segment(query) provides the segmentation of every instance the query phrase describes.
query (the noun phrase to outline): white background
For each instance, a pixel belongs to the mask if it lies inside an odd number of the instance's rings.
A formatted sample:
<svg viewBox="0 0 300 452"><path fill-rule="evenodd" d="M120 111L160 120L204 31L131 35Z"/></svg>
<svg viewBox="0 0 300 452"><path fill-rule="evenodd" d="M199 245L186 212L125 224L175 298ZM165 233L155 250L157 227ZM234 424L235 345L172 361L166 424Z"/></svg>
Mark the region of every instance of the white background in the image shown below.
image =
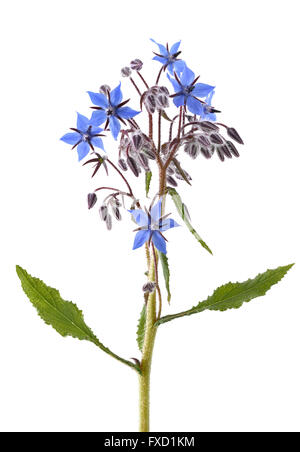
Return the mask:
<svg viewBox="0 0 300 452"><path fill-rule="evenodd" d="M226 162L182 159L193 178L193 188L180 185L179 190L190 211L194 225L214 251L212 258L183 226L167 233L173 297L171 307L165 306L164 313L178 312L206 298L218 286L229 281L242 281L270 268L297 262L286 278L263 298L257 299L239 310L223 313L207 312L160 326L155 350L152 384L152 431L272 431L300 431L299 354L299 164L299 18L296 1L151 1L11 1L1 2L0 20L1 56L1 290L0 429L4 431L136 431L138 423L138 400L137 377L132 371L103 353L91 344L60 336L41 321L21 290L14 268L17 263L59 290L65 299L75 301L84 312L86 322L104 343L124 357L138 356L135 338L137 319L141 308L145 266L143 250L131 251L134 225L127 216L108 233L98 217L97 209L87 211L86 193L109 181L102 171L95 181L90 179L90 170L78 164L76 153L58 139L76 122L76 110L88 116L90 104L86 90L96 91L103 82L115 87L120 80L119 69L137 56L145 61L144 75L153 80L160 64L151 61L154 46L148 38L164 43L182 39L183 57L204 82L216 85L215 105L223 111L219 118L238 129L247 144L241 149L241 158ZM123 87L132 99L131 107L139 108L135 94L124 79ZM112 159L116 160L117 146L108 139L106 147ZM142 195L143 180L131 179ZM168 209L178 221L173 205L169 202Z"/></svg>

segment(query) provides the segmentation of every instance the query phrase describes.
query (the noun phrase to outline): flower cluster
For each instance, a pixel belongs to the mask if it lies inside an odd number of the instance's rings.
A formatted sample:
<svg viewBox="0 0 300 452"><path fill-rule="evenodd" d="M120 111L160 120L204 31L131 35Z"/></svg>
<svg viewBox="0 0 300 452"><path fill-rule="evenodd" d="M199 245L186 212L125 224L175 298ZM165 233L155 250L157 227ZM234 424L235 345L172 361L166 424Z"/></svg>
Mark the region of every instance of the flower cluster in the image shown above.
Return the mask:
<svg viewBox="0 0 300 452"><path fill-rule="evenodd" d="M168 193L168 186L176 187L179 180L190 185L192 178L181 164L181 156L187 155L194 160L200 155L209 160L216 154L222 162L226 158L239 157L239 151L234 143L243 144L242 139L234 128L217 121L217 114L221 112L212 105L215 92L215 85L200 82L198 77L181 58L180 40L171 46L158 43L151 38L158 48L153 60L160 64L156 79L149 84L142 74L143 62L137 58L121 69L121 75L125 81L131 82L137 92L139 109L134 109L128 106L130 99L123 100L123 96L120 82L112 91L108 84L101 85L99 92L88 91L93 111L89 119L78 113L76 128L71 128L72 132L65 135L60 139L77 149L79 161L91 153L91 158L83 164L94 164L93 178L102 166L108 175L109 168L118 173L124 185L122 188L101 186L88 195L88 208L94 207L98 200L96 192L107 189L109 193L102 202L99 210L100 216L110 231L112 224L112 219L121 220L121 209L126 208L126 198L130 201L132 217L139 225L134 244L134 250L145 243L151 243L161 252L166 253L166 246L163 231L178 225L172 220L167 220L161 210L161 200L153 207L143 210L125 174L129 169L137 178L144 172L146 176L146 195L148 195L152 174L152 165L156 164L159 171L160 181L158 193L153 193L160 199ZM115 154L116 164L113 155L100 154L94 150L98 148L105 152L102 139L109 131L115 140L119 140ZM148 125L146 130L143 122L138 121L142 111L146 116ZM163 141L163 136L168 136L168 141ZM167 82L174 92L170 93ZM164 75L164 84L160 81Z"/></svg>

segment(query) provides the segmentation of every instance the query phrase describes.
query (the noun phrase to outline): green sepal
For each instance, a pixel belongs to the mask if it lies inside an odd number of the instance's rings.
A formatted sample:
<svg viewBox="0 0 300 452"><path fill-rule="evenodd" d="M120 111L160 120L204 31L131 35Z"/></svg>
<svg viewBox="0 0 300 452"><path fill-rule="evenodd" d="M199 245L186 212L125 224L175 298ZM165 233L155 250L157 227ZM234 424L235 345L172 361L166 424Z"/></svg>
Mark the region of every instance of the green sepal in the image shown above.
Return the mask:
<svg viewBox="0 0 300 452"><path fill-rule="evenodd" d="M189 310L176 314L166 316L161 318L156 322L156 326L170 321L174 319L202 312L206 310L223 311L230 309L238 309L245 303L255 298L263 296L272 286L280 281L294 264L278 267L277 269L269 270L261 274L259 274L254 278L241 283L228 283L216 289L212 295L205 300Z"/></svg>

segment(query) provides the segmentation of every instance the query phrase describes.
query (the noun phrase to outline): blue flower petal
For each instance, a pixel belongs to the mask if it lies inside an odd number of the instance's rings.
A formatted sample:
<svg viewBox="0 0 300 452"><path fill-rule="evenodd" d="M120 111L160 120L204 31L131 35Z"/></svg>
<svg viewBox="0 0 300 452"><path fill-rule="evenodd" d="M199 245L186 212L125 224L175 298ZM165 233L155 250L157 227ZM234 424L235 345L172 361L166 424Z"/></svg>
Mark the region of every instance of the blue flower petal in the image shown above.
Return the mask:
<svg viewBox="0 0 300 452"><path fill-rule="evenodd" d="M215 92L213 89L207 96L205 99L206 105L207 103L210 107L212 103L212 99L215 93Z"/></svg>
<svg viewBox="0 0 300 452"><path fill-rule="evenodd" d="M105 109L108 108L108 101L105 95L100 93L96 93L88 91L88 93L93 104L94 104Z"/></svg>
<svg viewBox="0 0 300 452"><path fill-rule="evenodd" d="M136 111L132 109L129 107L122 107L118 109L117 108L116 114L122 118L125 119L129 119L135 116L141 112L137 111Z"/></svg>
<svg viewBox="0 0 300 452"><path fill-rule="evenodd" d="M81 142L77 147L78 157L79 162L81 160L88 155L90 148L87 142Z"/></svg>
<svg viewBox="0 0 300 452"><path fill-rule="evenodd" d="M166 242L165 240L158 231L154 231L152 237L152 241L157 250L161 251L164 255L165 254L167 253L166 246Z"/></svg>
<svg viewBox="0 0 300 452"><path fill-rule="evenodd" d="M121 90L121 82L115 89L111 91L110 96L110 101L112 106L116 106L121 103L123 96Z"/></svg>
<svg viewBox="0 0 300 452"><path fill-rule="evenodd" d="M183 86L187 86L191 85L195 78L195 75L193 71L191 70L186 66L185 67L181 75L180 79L182 83Z"/></svg>
<svg viewBox="0 0 300 452"><path fill-rule="evenodd" d="M110 130L115 140L117 140L118 135L120 131L121 127L119 120L113 116L111 116L109 120L109 122Z"/></svg>
<svg viewBox="0 0 300 452"><path fill-rule="evenodd" d="M92 145L101 149L105 151L102 139L99 137L92 137L91 139L91 143Z"/></svg>
<svg viewBox="0 0 300 452"><path fill-rule="evenodd" d="M79 113L77 113L77 129L83 132L86 132L90 123L89 119L88 118L84 116Z"/></svg>
<svg viewBox="0 0 300 452"><path fill-rule="evenodd" d="M167 74L167 76L170 82L172 83L175 93L179 92L183 89L182 88L178 82L173 78L168 75L170 74Z"/></svg>
<svg viewBox="0 0 300 452"><path fill-rule="evenodd" d="M174 69L179 76L184 70L186 66L186 64L183 60L179 60L174 62Z"/></svg>
<svg viewBox="0 0 300 452"><path fill-rule="evenodd" d="M204 110L203 106L200 101L199 101L191 96L188 96L187 101L187 106L190 112L197 115L203 115Z"/></svg>
<svg viewBox="0 0 300 452"><path fill-rule="evenodd" d="M181 41L179 41L174 44L172 46L170 50L170 54L172 54L172 55L178 52L179 46L180 48Z"/></svg>
<svg viewBox="0 0 300 452"><path fill-rule="evenodd" d="M157 61L163 64L164 66L167 62L169 60L165 57L162 57L157 56L153 57L153 60Z"/></svg>
<svg viewBox="0 0 300 452"><path fill-rule="evenodd" d="M148 216L143 210L139 209L135 209L133 210L129 210L129 211L132 215L135 221L138 225L143 227L148 226L149 220Z"/></svg>
<svg viewBox="0 0 300 452"><path fill-rule="evenodd" d="M66 134L62 137L59 139L66 143L71 145L75 145L81 139L81 135L79 133L75 132L71 133L68 133Z"/></svg>
<svg viewBox="0 0 300 452"><path fill-rule="evenodd" d="M166 219L164 220L163 220L161 228L160 226L160 231L164 232L165 231L172 228L181 226L173 219Z"/></svg>
<svg viewBox="0 0 300 452"><path fill-rule="evenodd" d="M133 246L133 250L134 250L142 246L148 239L149 241L150 233L152 233L148 230L141 230L136 233Z"/></svg>
<svg viewBox="0 0 300 452"><path fill-rule="evenodd" d="M176 107L179 107L184 105L185 103L185 99L187 98L183 95L180 95L175 97L174 96L173 101Z"/></svg>
<svg viewBox="0 0 300 452"><path fill-rule="evenodd" d="M107 119L107 115L105 111L103 110L97 110L93 112L90 120L90 124L96 126L101 125Z"/></svg>
<svg viewBox="0 0 300 452"><path fill-rule="evenodd" d="M207 84L200 83L196 83L192 92L192 95L202 98L206 96L212 91L213 91L215 87Z"/></svg>
<svg viewBox="0 0 300 452"><path fill-rule="evenodd" d="M156 42L155 40L151 38L150 40L156 44L159 48L160 53L163 57L164 56L168 57L168 52L165 46Z"/></svg>
<svg viewBox="0 0 300 452"><path fill-rule="evenodd" d="M90 134L91 132L91 136L92 135L100 134L103 130L103 129L99 127L93 126L91 129Z"/></svg>
<svg viewBox="0 0 300 452"><path fill-rule="evenodd" d="M162 215L161 216L162 208L162 203L161 198L151 209L150 213L151 215L151 220L155 223L157 223L159 219L160 219Z"/></svg>

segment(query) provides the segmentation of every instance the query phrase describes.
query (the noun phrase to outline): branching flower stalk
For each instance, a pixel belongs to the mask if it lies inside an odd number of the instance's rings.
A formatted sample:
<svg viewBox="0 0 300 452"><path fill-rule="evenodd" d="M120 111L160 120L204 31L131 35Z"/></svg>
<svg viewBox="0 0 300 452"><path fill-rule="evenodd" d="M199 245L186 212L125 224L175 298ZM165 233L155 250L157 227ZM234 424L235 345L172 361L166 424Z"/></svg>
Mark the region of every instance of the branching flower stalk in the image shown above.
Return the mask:
<svg viewBox="0 0 300 452"><path fill-rule="evenodd" d="M263 295L286 274L292 265L269 270L242 283L229 283L219 287L210 297L184 312L163 315L163 310L168 309L171 297L170 282L170 271L167 255L167 231L180 225L166 213L167 200L172 199L179 218L203 248L212 255L211 250L191 224L190 215L176 188L181 183L191 185L192 178L183 167L182 158L185 154L194 160L200 155L209 161L216 154L221 162L240 155L234 142L242 145L243 141L235 129L217 121L218 110L211 105L216 88L208 84L200 83L194 73L181 58L180 42L165 46L152 40L159 47L153 59L161 64L153 86L142 73L143 64L140 59L132 60L129 66L122 68L121 75L133 85L138 97L139 111L128 106L130 99L124 101L120 82L113 90L107 85L101 85L99 92L88 91L93 111L90 118L77 114L77 126L60 139L77 150L79 161L88 158L82 165L92 165L92 179L97 175L102 177L101 171L103 167L107 175L112 171L119 176L120 186L101 185L87 196L88 208L92 209L99 201L98 197L103 194L99 209L100 219L105 223L108 230L112 230L113 218L119 221L126 216L135 222L133 250L145 247L147 274L147 279L142 289L140 319L138 324L137 343L141 354L139 358L124 359L102 344L85 322L81 311L73 303L63 300L57 290L47 286L40 280L31 276L17 265L17 272L25 292L43 320L54 327L59 334L89 341L108 354L137 372L139 377L140 407L140 432L149 432L150 394L150 379L152 358L157 330L159 326L172 320L209 310L223 310L239 308L244 303ZM145 175L145 199L138 198L135 191L136 187L125 173L129 171L134 178ZM109 133L119 146L112 146L108 157L104 143ZM147 130L143 130L139 117L146 113ZM166 293L162 292L160 285L160 269L165 281ZM152 180L153 165L157 167L158 179L156 183ZM162 77L173 87L174 93L170 94L168 87L161 83ZM153 190L153 197L149 206L149 193ZM163 142L163 136L168 136L168 141Z"/></svg>

